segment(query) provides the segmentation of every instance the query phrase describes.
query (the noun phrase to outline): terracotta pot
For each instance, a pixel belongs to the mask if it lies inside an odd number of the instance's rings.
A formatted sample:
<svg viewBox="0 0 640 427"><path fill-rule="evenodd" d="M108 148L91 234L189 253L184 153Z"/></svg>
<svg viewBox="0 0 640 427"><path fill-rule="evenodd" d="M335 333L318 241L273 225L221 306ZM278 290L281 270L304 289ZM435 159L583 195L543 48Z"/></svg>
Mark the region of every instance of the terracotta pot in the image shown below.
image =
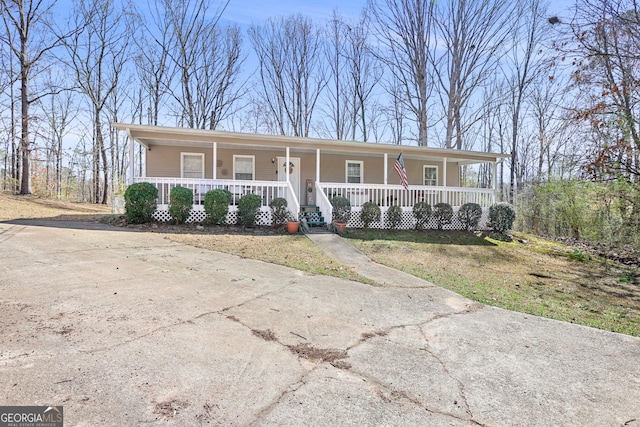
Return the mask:
<svg viewBox="0 0 640 427"><path fill-rule="evenodd" d="M293 234L298 232L299 228L300 222L289 221L288 223L287 221L287 227L288 233L289 233Z"/></svg>
<svg viewBox="0 0 640 427"><path fill-rule="evenodd" d="M336 227L338 234L342 234L344 231L346 227L346 223L345 222L333 221L333 225Z"/></svg>

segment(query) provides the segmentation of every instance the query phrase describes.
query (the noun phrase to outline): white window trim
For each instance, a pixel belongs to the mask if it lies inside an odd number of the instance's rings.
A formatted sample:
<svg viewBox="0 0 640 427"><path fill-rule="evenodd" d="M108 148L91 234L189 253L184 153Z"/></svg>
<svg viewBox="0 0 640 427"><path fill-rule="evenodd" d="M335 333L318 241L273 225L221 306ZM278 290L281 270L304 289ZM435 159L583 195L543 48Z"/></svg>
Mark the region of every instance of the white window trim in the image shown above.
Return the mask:
<svg viewBox="0 0 640 427"><path fill-rule="evenodd" d="M255 180L255 155L233 155L233 174L232 176L235 181L236 177L236 159L241 158L250 158L252 161L252 179L250 180Z"/></svg>
<svg viewBox="0 0 640 427"><path fill-rule="evenodd" d="M181 178L184 178L184 157L187 156L198 156L202 158L202 172L201 170L202 175L202 179L204 179L205 175L205 155L206 154L202 153L181 152L181 157L180 172Z"/></svg>
<svg viewBox="0 0 640 427"><path fill-rule="evenodd" d="M434 186L438 186L439 184L439 167L436 165L423 165L423 176L422 174L423 180L423 185L429 185L431 184L426 184L425 179L425 173L427 168L431 169L435 169L436 181L436 182Z"/></svg>
<svg viewBox="0 0 640 427"><path fill-rule="evenodd" d="M348 173L349 169L349 164L359 164L360 166L360 184L364 183L364 162L359 160L345 160L345 183L349 183L348 179L349 177Z"/></svg>

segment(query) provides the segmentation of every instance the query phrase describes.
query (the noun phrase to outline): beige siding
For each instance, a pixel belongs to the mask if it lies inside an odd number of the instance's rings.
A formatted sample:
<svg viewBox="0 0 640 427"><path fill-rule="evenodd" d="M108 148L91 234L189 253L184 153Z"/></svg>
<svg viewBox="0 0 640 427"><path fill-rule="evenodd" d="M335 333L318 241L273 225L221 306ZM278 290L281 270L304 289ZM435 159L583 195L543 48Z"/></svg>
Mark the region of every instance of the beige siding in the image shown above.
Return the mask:
<svg viewBox="0 0 640 427"><path fill-rule="evenodd" d="M180 177L180 165L181 153L205 153L205 178L211 179L213 172L213 149L171 146L154 146L147 154L147 177ZM346 160L363 161L364 183L371 184L384 184L384 157L378 156L327 154L321 153L321 181L342 183L346 182ZM286 156L285 150L268 150L217 148L217 179L233 179L233 155L253 155L255 159L255 180L278 181L278 165L271 160ZM421 160L405 159L405 165L410 185L423 185L423 165L438 165L438 185L444 185L443 176L444 170L442 162ZM307 179L315 180L316 152L297 152L291 149L290 156L300 158L301 162L300 184L302 189ZM459 170L458 164L450 161L447 165L447 186L459 186ZM388 156L388 184L400 185L399 178L393 167L396 157Z"/></svg>
<svg viewBox="0 0 640 427"><path fill-rule="evenodd" d="M148 177L165 177L180 178L181 174L180 168L181 164L181 153L204 153L205 157L205 178L212 179L212 163L213 155L211 149L206 149L190 147L162 146L154 146L152 149L147 151L147 164L146 168Z"/></svg>

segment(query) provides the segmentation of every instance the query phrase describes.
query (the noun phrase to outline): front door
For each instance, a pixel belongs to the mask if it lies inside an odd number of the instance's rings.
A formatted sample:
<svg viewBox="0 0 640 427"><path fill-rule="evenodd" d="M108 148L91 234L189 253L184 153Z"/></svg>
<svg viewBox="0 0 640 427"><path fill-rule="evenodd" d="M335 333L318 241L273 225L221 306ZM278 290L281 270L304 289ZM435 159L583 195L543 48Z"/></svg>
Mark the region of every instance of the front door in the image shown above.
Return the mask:
<svg viewBox="0 0 640 427"><path fill-rule="evenodd" d="M295 194L297 199L300 204L304 204L300 199L300 158L291 157L289 158L290 164L286 166L286 157L277 157L278 171L278 181L286 181L288 175Z"/></svg>

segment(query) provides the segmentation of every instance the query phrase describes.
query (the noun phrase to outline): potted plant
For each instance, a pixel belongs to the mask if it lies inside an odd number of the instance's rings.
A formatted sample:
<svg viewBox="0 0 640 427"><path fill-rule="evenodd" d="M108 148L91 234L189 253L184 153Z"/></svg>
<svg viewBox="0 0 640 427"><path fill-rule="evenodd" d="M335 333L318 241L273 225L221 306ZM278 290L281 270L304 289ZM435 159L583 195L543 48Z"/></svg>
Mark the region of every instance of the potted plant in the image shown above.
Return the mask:
<svg viewBox="0 0 640 427"><path fill-rule="evenodd" d="M332 222L339 234L343 233L351 214L351 206L350 201L346 198L342 196L336 196L331 199L332 209Z"/></svg>
<svg viewBox="0 0 640 427"><path fill-rule="evenodd" d="M299 232L300 222L291 212L287 212L287 229L288 233L293 234Z"/></svg>

